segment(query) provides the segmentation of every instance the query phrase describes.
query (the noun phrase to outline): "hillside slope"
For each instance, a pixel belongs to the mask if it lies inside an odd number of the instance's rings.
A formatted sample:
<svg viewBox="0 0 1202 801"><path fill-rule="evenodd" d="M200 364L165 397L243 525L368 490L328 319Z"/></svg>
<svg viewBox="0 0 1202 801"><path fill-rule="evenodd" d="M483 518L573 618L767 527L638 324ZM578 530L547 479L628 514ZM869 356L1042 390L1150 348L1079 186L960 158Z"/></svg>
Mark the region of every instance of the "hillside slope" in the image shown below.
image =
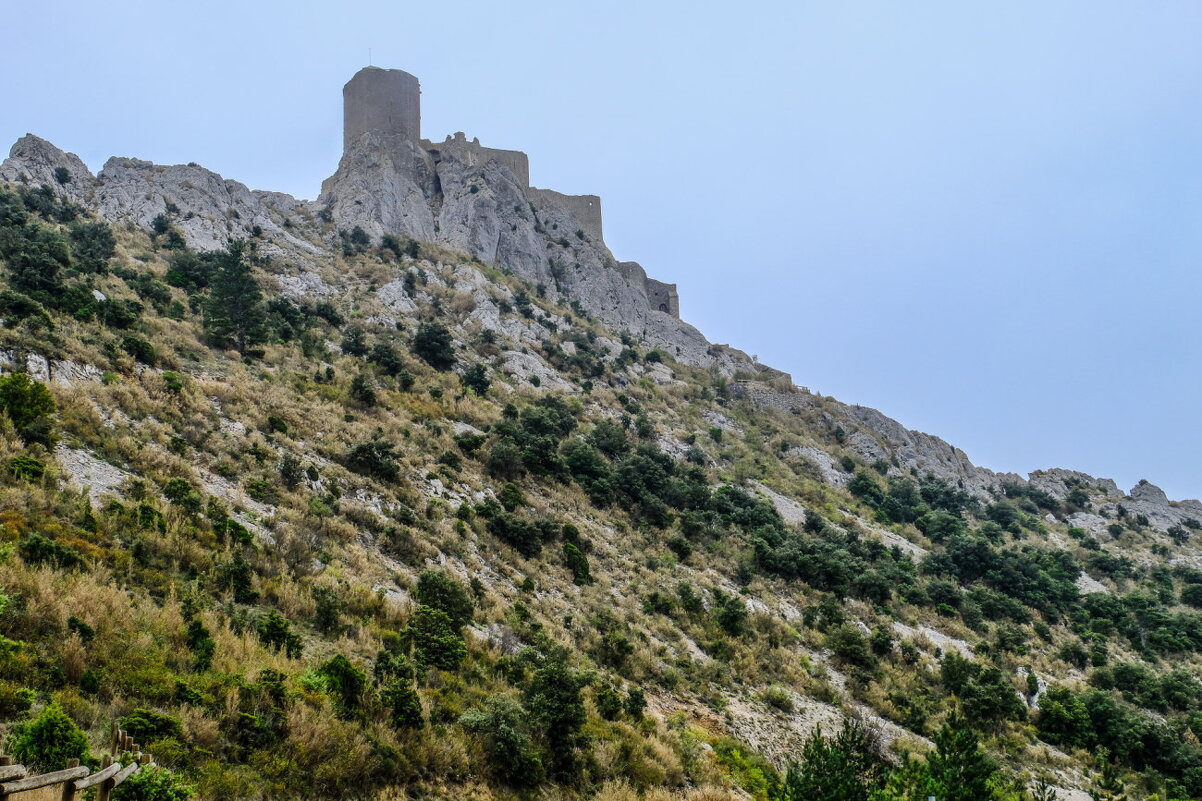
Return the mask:
<svg viewBox="0 0 1202 801"><path fill-rule="evenodd" d="M941 439L809 391L649 305L637 282L562 209L509 207L504 170L448 164L439 192L474 196L529 218L530 242L572 269L541 274L552 262L473 252L473 236L428 242L347 225L327 206L249 189L199 168L112 159L99 176L42 139L23 137L1 168L0 220L4 558L0 563L0 714L13 723L57 704L99 744L114 720L135 721L155 755L209 798L494 797L796 798L779 781L790 760L816 759L810 734L861 721L880 759L950 747L949 733L978 736L999 765L992 792L1002 799L1046 780L1067 799L1124 780L1135 797L1202 798L1202 569L1198 501L1172 502L1147 482L1124 494L1112 482L1061 469L1014 477L983 470ZM878 798L907 798L938 785L937 759L896 770Z"/></svg>

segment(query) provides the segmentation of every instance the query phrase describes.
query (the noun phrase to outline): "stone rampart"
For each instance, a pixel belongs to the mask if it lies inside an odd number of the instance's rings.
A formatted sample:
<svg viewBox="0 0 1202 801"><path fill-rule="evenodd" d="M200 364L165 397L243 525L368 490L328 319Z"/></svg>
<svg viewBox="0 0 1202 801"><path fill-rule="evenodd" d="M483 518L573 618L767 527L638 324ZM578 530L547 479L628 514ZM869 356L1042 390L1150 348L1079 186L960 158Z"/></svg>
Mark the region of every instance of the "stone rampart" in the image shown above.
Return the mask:
<svg viewBox="0 0 1202 801"><path fill-rule="evenodd" d="M527 189L527 194L557 205L572 214L587 236L599 245L603 243L601 200L597 195L566 195L553 190L533 188Z"/></svg>
<svg viewBox="0 0 1202 801"><path fill-rule="evenodd" d="M424 139L420 146L431 153L436 162L447 156L451 157L468 166L473 166L490 161L496 162L510 170L518 180L523 188L529 187L529 162L527 154L521 151L492 148L482 146L477 137L467 141L464 132L457 132L452 136L448 136L444 142L434 144Z"/></svg>

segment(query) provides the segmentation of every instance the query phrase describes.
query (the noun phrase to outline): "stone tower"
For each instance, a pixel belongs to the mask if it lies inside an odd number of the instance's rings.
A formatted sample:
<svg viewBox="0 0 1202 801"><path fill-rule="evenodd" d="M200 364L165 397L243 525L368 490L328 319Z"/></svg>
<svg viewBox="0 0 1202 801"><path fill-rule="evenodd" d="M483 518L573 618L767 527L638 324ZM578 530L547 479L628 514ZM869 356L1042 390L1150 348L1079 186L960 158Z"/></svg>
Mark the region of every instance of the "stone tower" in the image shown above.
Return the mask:
<svg viewBox="0 0 1202 801"><path fill-rule="evenodd" d="M406 143L418 144L420 137L420 87L417 77L403 71L369 66L358 71L344 87L344 153L349 152L352 146L365 134L372 134L379 140L390 155L399 156L407 151Z"/></svg>

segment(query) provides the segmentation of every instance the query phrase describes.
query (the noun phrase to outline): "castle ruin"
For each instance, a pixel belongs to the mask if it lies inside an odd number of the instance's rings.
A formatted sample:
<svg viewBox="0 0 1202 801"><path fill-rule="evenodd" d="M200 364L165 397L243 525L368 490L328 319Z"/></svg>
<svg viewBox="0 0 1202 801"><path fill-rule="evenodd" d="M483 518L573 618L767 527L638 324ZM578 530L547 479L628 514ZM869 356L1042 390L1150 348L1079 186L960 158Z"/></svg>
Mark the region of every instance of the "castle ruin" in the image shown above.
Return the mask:
<svg viewBox="0 0 1202 801"><path fill-rule="evenodd" d="M403 71L369 66L356 73L344 87L344 154L365 137L373 137L393 164L413 169L415 155L432 168L448 157L468 167L493 162L509 171L529 201L551 204L567 212L577 223L579 232L604 248L601 201L597 195L571 195L530 186L528 156L522 151L483 147L477 137L469 140L463 132L457 132L438 144L421 138L420 113L420 85L417 77ZM650 309L663 312L679 319L679 300L676 286L648 278L642 267L634 262L620 262L616 267L627 280L643 289Z"/></svg>

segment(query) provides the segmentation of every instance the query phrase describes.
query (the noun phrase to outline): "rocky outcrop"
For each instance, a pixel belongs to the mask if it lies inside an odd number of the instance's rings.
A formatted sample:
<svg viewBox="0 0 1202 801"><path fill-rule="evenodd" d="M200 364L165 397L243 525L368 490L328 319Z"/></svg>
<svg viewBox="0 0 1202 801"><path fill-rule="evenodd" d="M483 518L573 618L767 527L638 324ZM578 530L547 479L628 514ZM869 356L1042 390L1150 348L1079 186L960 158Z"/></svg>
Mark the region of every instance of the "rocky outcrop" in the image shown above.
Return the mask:
<svg viewBox="0 0 1202 801"><path fill-rule="evenodd" d="M434 193L436 178L433 162L422 152L410 144L403 160L398 162L370 135L365 135L342 156L337 172L323 183L322 192L317 201L318 207L342 227L349 229L357 225L376 238L386 234L400 235L423 241L434 241L436 230L434 216L428 200Z"/></svg>
<svg viewBox="0 0 1202 801"><path fill-rule="evenodd" d="M43 185L50 186L71 201L83 205L90 204L97 181L77 154L64 152L49 142L32 134L26 134L12 146L9 157L0 166L0 180L37 187Z"/></svg>
<svg viewBox="0 0 1202 801"><path fill-rule="evenodd" d="M264 202L265 198L295 211L299 202L281 193L252 193L246 186L194 164L165 166L130 158L111 158L95 177L77 157L30 133L16 142L0 168L0 180L31 186L49 186L68 200L111 222L127 222L147 229L155 218L164 213L180 232L189 246L200 251L223 248L232 238L247 238L257 229L263 238L262 253L274 255L294 250L315 254L318 248L286 231L282 225L283 215ZM59 170L65 170L67 179L61 182Z"/></svg>

